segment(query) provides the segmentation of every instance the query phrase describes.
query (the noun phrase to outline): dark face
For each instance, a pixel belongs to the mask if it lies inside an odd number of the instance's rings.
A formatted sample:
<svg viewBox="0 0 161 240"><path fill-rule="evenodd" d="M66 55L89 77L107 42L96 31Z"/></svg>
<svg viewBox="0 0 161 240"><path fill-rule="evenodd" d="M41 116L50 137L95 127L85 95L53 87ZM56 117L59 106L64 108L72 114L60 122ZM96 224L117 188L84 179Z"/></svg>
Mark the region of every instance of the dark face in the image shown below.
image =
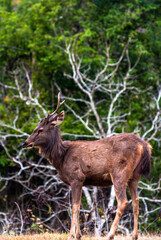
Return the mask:
<svg viewBox="0 0 161 240"><path fill-rule="evenodd" d="M40 148L46 144L49 137L51 133L54 129L56 125L61 123L64 119L64 111L62 111L62 112L53 116L42 119L31 135L29 136L23 144L23 147L27 149L29 149L35 147Z"/></svg>

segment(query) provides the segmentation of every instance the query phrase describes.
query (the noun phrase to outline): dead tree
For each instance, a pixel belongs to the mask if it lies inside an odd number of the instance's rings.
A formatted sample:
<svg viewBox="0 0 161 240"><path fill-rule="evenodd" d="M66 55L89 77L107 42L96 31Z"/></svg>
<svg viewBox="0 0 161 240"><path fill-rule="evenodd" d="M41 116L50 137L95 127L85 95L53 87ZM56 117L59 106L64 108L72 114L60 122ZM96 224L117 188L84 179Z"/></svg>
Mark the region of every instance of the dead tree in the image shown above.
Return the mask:
<svg viewBox="0 0 161 240"><path fill-rule="evenodd" d="M107 186L114 185L115 192L117 200L117 210L115 218L108 235L108 240L114 238L115 232L119 221L128 203L126 192L126 187L129 187L133 205L134 221L134 225L133 240L138 239L138 226L139 204L139 199L137 193L137 187L141 176L150 174L151 163L150 159L151 153L151 148L150 144L134 134L124 133L93 141L62 141L60 135L59 129L57 127L64 119L64 110L57 115L57 111L64 102L60 103L60 95L58 95L58 104L56 109L52 114L48 114L46 118L43 118L30 136L26 140L23 145L24 148L31 148L35 147L39 149L39 153L45 157L56 168L60 178L62 181L71 186L72 192L72 220L69 238L69 240L74 239L81 239L81 234L79 224L79 215L82 191L82 187L91 185L94 186Z"/></svg>

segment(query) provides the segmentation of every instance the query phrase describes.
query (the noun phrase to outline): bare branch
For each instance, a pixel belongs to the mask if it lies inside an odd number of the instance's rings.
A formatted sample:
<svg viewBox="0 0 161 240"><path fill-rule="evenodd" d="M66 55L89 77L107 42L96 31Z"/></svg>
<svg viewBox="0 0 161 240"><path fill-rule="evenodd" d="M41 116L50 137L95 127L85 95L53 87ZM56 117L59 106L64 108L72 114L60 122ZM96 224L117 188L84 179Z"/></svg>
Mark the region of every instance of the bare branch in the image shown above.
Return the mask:
<svg viewBox="0 0 161 240"><path fill-rule="evenodd" d="M154 138L154 137L158 131L159 129L160 127L161 129L161 120L160 122L161 118L159 121L159 118L161 114L161 110L159 104L159 103L161 99L161 88L158 93L158 96L156 100L156 98L154 99L155 101L157 111L155 116L152 122L151 128L146 131L143 135L142 137L145 138L148 134L154 130L154 131L151 136L151 137L148 138L148 142L149 141Z"/></svg>

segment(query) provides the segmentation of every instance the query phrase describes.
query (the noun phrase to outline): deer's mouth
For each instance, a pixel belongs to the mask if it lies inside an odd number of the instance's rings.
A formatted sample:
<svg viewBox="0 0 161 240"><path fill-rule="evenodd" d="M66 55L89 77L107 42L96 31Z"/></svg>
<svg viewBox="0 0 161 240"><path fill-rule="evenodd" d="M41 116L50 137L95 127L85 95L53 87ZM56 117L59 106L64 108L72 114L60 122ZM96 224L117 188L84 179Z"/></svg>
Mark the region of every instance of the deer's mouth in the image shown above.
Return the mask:
<svg viewBox="0 0 161 240"><path fill-rule="evenodd" d="M26 146L28 147L25 148L29 149L33 148L33 143L32 143Z"/></svg>
<svg viewBox="0 0 161 240"><path fill-rule="evenodd" d="M33 143L26 144L28 143L24 142L22 146L23 146L23 148L29 149L33 148Z"/></svg>

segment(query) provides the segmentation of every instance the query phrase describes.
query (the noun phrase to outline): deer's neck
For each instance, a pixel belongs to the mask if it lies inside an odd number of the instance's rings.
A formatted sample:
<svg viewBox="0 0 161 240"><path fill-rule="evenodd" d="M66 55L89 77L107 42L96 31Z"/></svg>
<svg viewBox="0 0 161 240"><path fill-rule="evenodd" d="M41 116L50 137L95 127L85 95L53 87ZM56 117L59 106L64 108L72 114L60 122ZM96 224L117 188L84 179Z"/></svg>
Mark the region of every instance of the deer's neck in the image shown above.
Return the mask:
<svg viewBox="0 0 161 240"><path fill-rule="evenodd" d="M48 137L48 140L45 146L43 146L41 150L42 150L42 155L46 158L47 158L50 163L57 169L60 169L65 155L68 149L68 147L66 143L65 145L61 139L59 130L56 126L53 131L52 131Z"/></svg>

